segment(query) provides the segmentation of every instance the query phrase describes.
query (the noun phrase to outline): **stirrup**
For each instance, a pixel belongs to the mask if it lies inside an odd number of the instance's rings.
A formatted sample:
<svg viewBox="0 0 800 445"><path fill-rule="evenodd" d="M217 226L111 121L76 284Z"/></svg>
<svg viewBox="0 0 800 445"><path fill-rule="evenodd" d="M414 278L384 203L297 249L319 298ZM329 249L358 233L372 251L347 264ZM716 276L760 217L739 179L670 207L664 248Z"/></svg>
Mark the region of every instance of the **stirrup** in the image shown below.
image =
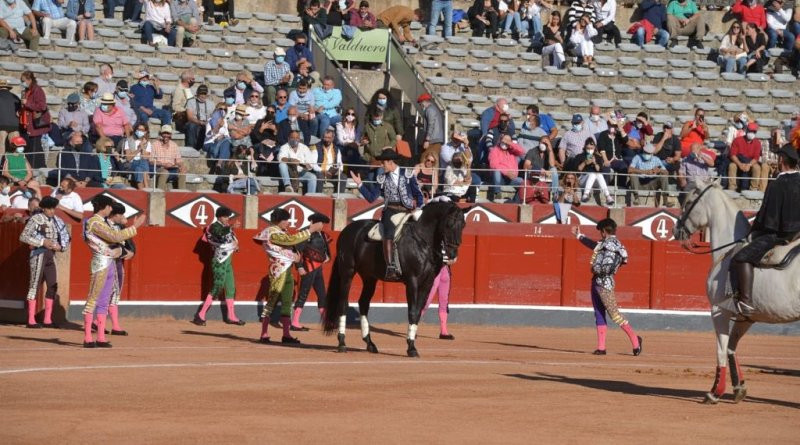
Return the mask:
<svg viewBox="0 0 800 445"><path fill-rule="evenodd" d="M749 317L755 312L755 308L751 306L751 305L739 300L735 305L739 315L749 320Z"/></svg>

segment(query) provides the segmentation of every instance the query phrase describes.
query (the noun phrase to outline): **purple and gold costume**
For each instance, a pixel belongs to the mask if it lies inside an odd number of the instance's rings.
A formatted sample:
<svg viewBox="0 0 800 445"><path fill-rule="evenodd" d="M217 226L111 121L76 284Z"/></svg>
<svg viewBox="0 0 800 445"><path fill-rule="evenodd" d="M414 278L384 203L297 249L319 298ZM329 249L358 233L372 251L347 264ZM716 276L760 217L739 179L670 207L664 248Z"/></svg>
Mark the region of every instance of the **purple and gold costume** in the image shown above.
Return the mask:
<svg viewBox="0 0 800 445"><path fill-rule="evenodd" d="M115 246L135 236L137 232L135 227L130 227L120 230L113 227L100 215L95 215L85 221L84 226L84 238L93 254L90 264L90 287L83 314L91 314L95 312L105 315L112 296L119 292L119 285L116 260L121 254L121 248Z"/></svg>

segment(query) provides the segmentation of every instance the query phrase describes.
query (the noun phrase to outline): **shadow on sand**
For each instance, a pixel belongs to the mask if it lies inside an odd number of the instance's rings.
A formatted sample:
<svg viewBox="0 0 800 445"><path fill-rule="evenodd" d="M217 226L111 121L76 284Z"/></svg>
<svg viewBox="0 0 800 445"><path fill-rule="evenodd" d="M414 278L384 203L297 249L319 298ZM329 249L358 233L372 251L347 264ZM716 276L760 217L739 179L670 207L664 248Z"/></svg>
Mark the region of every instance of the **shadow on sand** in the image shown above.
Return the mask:
<svg viewBox="0 0 800 445"><path fill-rule="evenodd" d="M778 368L769 366L757 365L742 365L743 367L759 371L764 374L769 374L786 376L795 377L800 377L800 370L787 369L783 368Z"/></svg>
<svg viewBox="0 0 800 445"><path fill-rule="evenodd" d="M593 389L623 394L668 398L695 403L702 403L705 395L704 391L654 387L640 385L625 381L579 378L543 373L536 373L535 375L517 374L505 374L503 376L537 382L546 382L563 383ZM800 403L749 396L744 400L749 403L756 403L772 405L795 409L800 409ZM724 401L732 403L731 394L726 394Z"/></svg>
<svg viewBox="0 0 800 445"><path fill-rule="evenodd" d="M244 337L232 334L222 333L204 332L188 330L182 330L181 334L186 335L190 335L210 337L221 338L221 339L242 341L248 343L267 346L285 346L278 340L274 340L269 343L261 343L259 339L250 337ZM317 345L301 343L299 344L286 345L286 347L291 347L299 349L309 349L327 351L332 351L336 349L336 346Z"/></svg>
<svg viewBox="0 0 800 445"><path fill-rule="evenodd" d="M56 338L35 338L19 336L6 336L6 338L13 340L24 340L38 342L43 343L47 343L62 346L82 346L82 343L64 341L60 339Z"/></svg>

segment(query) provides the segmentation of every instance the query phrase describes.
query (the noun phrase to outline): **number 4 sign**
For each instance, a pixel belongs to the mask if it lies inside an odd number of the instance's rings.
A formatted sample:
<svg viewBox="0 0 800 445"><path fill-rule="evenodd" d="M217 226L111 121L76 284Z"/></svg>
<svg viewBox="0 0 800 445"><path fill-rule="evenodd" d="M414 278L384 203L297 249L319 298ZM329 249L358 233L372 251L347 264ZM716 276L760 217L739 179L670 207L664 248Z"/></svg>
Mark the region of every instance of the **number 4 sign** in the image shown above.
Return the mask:
<svg viewBox="0 0 800 445"><path fill-rule="evenodd" d="M642 235L646 238L658 241L669 241L674 239L673 231L677 218L667 212L661 211L632 224L635 227L640 227L642 231Z"/></svg>

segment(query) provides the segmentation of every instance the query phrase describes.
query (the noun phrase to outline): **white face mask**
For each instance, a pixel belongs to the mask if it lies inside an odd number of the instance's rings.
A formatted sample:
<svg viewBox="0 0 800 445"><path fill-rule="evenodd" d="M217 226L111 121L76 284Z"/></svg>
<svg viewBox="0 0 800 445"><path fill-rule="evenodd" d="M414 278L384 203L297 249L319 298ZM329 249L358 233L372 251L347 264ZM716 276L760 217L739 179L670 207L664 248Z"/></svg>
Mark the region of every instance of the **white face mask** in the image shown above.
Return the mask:
<svg viewBox="0 0 800 445"><path fill-rule="evenodd" d="M1 191L3 195L7 195L9 194L11 189L10 186L4 186Z"/></svg>
<svg viewBox="0 0 800 445"><path fill-rule="evenodd" d="M16 147L15 151L17 152L15 153L24 153L24 151L25 147Z"/></svg>
<svg viewBox="0 0 800 445"><path fill-rule="evenodd" d="M752 141L756 137L756 133L752 132L747 132L746 135L746 137L748 141Z"/></svg>
<svg viewBox="0 0 800 445"><path fill-rule="evenodd" d="M509 106L508 104L504 104L502 107L502 111L505 113L507 113L509 110Z"/></svg>
<svg viewBox="0 0 800 445"><path fill-rule="evenodd" d="M545 145L541 144L539 146L539 150L540 152L544 152L548 149L547 148Z"/></svg>
<svg viewBox="0 0 800 445"><path fill-rule="evenodd" d="M647 153L643 153L642 156L643 160L648 161L652 158L652 154Z"/></svg>
<svg viewBox="0 0 800 445"><path fill-rule="evenodd" d="M582 124L574 124L572 128L573 128L573 131L578 132L582 131Z"/></svg>
<svg viewBox="0 0 800 445"><path fill-rule="evenodd" d="M297 120L297 116L289 116L290 123L291 122L296 122Z"/></svg>
<svg viewBox="0 0 800 445"><path fill-rule="evenodd" d="M587 157L592 157L594 154L594 150L592 149L590 150L586 150L586 153Z"/></svg>
<svg viewBox="0 0 800 445"><path fill-rule="evenodd" d="M508 149L508 145L504 143L500 143L499 146L502 150L506 150Z"/></svg>
<svg viewBox="0 0 800 445"><path fill-rule="evenodd" d="M347 115L345 118L345 119L347 122L351 122L355 120L355 116L351 115Z"/></svg>
<svg viewBox="0 0 800 445"><path fill-rule="evenodd" d="M600 118L600 116L596 114L592 114L590 118L593 122L599 122Z"/></svg>

